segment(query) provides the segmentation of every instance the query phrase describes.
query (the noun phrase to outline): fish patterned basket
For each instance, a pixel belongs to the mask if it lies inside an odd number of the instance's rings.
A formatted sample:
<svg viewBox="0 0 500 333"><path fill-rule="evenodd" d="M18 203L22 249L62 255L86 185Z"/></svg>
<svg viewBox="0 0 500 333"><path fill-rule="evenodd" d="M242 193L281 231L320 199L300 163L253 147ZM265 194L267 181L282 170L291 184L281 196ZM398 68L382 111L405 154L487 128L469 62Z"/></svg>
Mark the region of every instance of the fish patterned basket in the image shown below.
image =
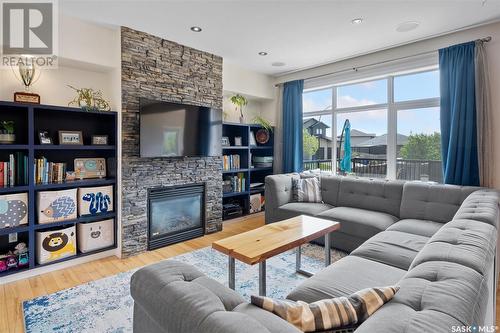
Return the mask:
<svg viewBox="0 0 500 333"><path fill-rule="evenodd" d="M41 224L77 219L77 204L76 206L77 189L53 191L42 191L37 193L37 201L38 223Z"/></svg>

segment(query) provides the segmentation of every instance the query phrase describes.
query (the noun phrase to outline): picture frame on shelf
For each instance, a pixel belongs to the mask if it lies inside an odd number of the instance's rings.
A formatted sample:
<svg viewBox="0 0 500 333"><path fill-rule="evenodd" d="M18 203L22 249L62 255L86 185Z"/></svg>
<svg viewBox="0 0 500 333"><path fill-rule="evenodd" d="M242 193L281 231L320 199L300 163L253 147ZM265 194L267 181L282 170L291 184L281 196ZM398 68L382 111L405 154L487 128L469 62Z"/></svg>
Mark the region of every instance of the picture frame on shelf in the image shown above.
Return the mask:
<svg viewBox="0 0 500 333"><path fill-rule="evenodd" d="M91 140L91 144L94 145L108 145L108 135L92 135Z"/></svg>
<svg viewBox="0 0 500 333"><path fill-rule="evenodd" d="M230 146L230 144L229 137L225 136L223 136L221 140L221 145L224 146Z"/></svg>
<svg viewBox="0 0 500 333"><path fill-rule="evenodd" d="M82 131L74 131L60 130L59 132L58 130L59 138L59 144L62 145L83 145L83 136Z"/></svg>
<svg viewBox="0 0 500 333"><path fill-rule="evenodd" d="M52 145L53 143L52 139L50 136L48 131L44 130L40 130L38 133L38 136L40 145Z"/></svg>
<svg viewBox="0 0 500 333"><path fill-rule="evenodd" d="M234 138L235 144L233 145L238 146L242 146L242 137L236 137Z"/></svg>
<svg viewBox="0 0 500 333"><path fill-rule="evenodd" d="M255 134L252 130L250 133L249 140L250 146L255 146L257 145L255 137Z"/></svg>

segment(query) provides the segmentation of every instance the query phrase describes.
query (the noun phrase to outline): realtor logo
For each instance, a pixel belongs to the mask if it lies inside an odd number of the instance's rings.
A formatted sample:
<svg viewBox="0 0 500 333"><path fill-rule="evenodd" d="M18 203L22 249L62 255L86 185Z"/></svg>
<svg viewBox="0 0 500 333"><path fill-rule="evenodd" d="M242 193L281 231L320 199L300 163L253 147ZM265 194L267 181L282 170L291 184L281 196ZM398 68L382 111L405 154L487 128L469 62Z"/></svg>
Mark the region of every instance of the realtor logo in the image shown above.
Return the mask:
<svg viewBox="0 0 500 333"><path fill-rule="evenodd" d="M26 65L30 62L40 67L53 67L54 65L56 46L56 39L57 17L55 13L56 3L50 0L40 1L35 0L30 2L1 1L2 16L2 62L2 66L16 66L21 62Z"/></svg>

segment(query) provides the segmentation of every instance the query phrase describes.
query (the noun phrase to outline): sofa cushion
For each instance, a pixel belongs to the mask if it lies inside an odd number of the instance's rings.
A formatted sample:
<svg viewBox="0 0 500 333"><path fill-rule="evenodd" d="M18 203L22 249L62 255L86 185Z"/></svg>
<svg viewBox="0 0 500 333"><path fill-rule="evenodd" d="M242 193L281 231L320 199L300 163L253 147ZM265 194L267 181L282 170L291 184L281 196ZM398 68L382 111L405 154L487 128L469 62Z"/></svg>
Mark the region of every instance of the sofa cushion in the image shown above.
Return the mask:
<svg viewBox="0 0 500 333"><path fill-rule="evenodd" d="M288 203L283 205L278 208L278 211L285 213L292 214L292 216L303 215L301 214L307 215L314 216L330 209L334 207L330 205L323 203L311 203L294 202Z"/></svg>
<svg viewBox="0 0 500 333"><path fill-rule="evenodd" d="M297 333L302 332L291 324L275 315L256 306L252 304L248 303L243 303L236 307L233 311L235 312L244 314L256 320L270 332L273 333ZM238 330L233 331L238 333Z"/></svg>
<svg viewBox="0 0 500 333"><path fill-rule="evenodd" d="M374 179L346 177L342 177L338 199L338 206L352 207L375 211L383 212L395 216L399 216L400 208L403 186L403 182L399 181L394 181Z"/></svg>
<svg viewBox="0 0 500 333"><path fill-rule="evenodd" d="M471 219L489 224L497 227L499 216L499 212L498 208L500 195L499 191L490 189L486 190L480 190L474 192L468 196L455 214L454 219Z"/></svg>
<svg viewBox="0 0 500 333"><path fill-rule="evenodd" d="M320 178L323 203L327 203L333 206L338 206L338 198L340 185L342 177L331 175L323 175L323 173Z"/></svg>
<svg viewBox="0 0 500 333"><path fill-rule="evenodd" d="M433 184L418 182L406 182L403 187L403 193L401 202L400 219L413 219L428 220L445 223L450 221L462 203L469 194L479 189L478 187L470 187L450 185Z"/></svg>
<svg viewBox="0 0 500 333"><path fill-rule="evenodd" d="M485 275L492 262L495 251L497 232L496 228L488 224L472 220L453 220L445 225L432 237L423 249L419 252L411 266L414 267L426 262L433 261L442 261L453 262L470 268L476 271L480 274Z"/></svg>
<svg viewBox="0 0 500 333"><path fill-rule="evenodd" d="M417 254L425 245L429 239L428 237L396 231L384 231L372 237L350 254L353 255L383 263L392 266L406 270L408 269Z"/></svg>
<svg viewBox="0 0 500 333"><path fill-rule="evenodd" d="M376 286L384 286L396 284L404 275L406 271L401 269L359 257L353 256L347 256L330 265L306 280L293 290L286 298L296 301L300 300L305 302L310 303L323 299L349 295L359 290Z"/></svg>
<svg viewBox="0 0 500 333"><path fill-rule="evenodd" d="M403 219L390 226L387 230L390 231L399 231L422 236L429 237L433 236L443 225L443 223L428 220L412 219Z"/></svg>
<svg viewBox="0 0 500 333"><path fill-rule="evenodd" d="M380 232L386 230L389 226L398 221L398 218L392 215L386 213L351 207L336 207L317 214L318 218L319 217L341 222L341 231L344 233L353 235L367 239Z"/></svg>
<svg viewBox="0 0 500 333"><path fill-rule="evenodd" d="M292 178L292 189L293 193L292 196L294 202L304 202L321 203L323 202L322 197L319 178L315 177L311 177L307 178L298 178L300 179Z"/></svg>
<svg viewBox="0 0 500 333"><path fill-rule="evenodd" d="M451 262L441 261L425 262L410 270L399 283L400 289L394 298L359 327L356 333L395 333L406 332L410 333L431 332L451 332L451 325L467 326L483 322L485 300L487 296L487 284L484 277L473 269Z"/></svg>

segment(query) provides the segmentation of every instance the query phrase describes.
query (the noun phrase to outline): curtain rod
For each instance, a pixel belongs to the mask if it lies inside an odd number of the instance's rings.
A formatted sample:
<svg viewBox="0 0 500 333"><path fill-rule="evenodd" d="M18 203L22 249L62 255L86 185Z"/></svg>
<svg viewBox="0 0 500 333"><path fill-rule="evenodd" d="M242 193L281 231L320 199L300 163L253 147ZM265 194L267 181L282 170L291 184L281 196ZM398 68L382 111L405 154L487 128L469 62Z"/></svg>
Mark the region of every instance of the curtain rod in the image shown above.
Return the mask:
<svg viewBox="0 0 500 333"><path fill-rule="evenodd" d="M430 54L439 50L437 49L435 50L429 51L402 57L383 61L375 63L360 66L356 67L348 68L336 71L318 75L312 76L305 79L306 80L314 79L323 77L342 73L352 71L356 72L360 69L392 62L420 56ZM492 39L491 35L483 38L477 39L474 41L490 42ZM274 85L277 87L285 82L280 83Z"/></svg>

